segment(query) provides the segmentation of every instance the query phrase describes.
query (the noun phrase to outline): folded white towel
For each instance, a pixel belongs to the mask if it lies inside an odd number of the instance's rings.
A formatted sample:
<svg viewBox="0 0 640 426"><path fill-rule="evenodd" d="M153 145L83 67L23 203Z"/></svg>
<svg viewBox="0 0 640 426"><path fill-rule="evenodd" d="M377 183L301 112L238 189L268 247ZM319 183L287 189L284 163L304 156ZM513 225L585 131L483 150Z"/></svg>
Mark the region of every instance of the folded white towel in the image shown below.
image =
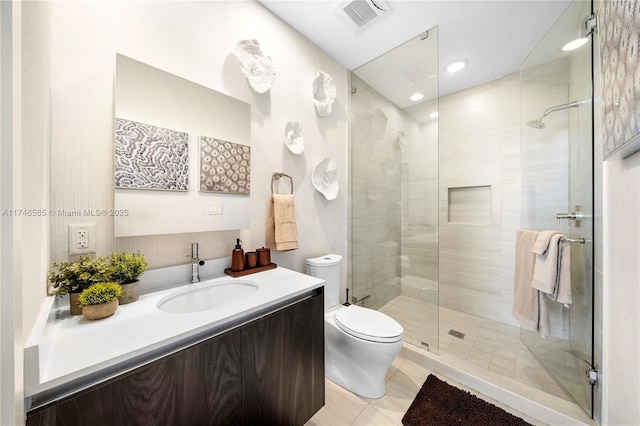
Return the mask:
<svg viewBox="0 0 640 426"><path fill-rule="evenodd" d="M566 305L573 303L571 280L571 244L561 239L560 245L559 268L560 268L558 281L555 290L555 300Z"/></svg>
<svg viewBox="0 0 640 426"><path fill-rule="evenodd" d="M562 233L551 231L545 231L540 233L532 251L536 253L536 261L531 285L534 288L548 294L551 299L563 303L571 304L572 300L571 297L570 248L570 244L565 241Z"/></svg>
<svg viewBox="0 0 640 426"><path fill-rule="evenodd" d="M541 255L544 255L549 247L551 240L552 236L559 234L563 234L559 231L552 231L547 230L547 231L540 231L532 250L533 253Z"/></svg>

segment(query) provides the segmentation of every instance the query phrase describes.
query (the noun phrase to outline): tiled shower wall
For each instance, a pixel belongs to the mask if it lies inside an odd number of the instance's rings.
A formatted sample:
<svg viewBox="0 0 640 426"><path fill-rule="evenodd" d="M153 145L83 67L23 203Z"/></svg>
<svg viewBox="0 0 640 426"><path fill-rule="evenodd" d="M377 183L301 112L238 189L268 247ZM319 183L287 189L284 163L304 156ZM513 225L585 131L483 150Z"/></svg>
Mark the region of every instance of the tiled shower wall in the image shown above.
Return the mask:
<svg viewBox="0 0 640 426"><path fill-rule="evenodd" d="M557 140L547 140L533 129L525 128L521 145L521 123L537 117L550 106L567 102L568 84L550 79L543 91L520 115L521 82L519 74L513 74L439 98L439 122L418 124L353 76L358 91L352 98L353 113L352 146L353 202L353 279L355 296L360 297L371 294L372 298L365 306L378 308L412 284L439 283L439 306L517 326L511 315L513 296L513 266L515 262L515 234L524 219L539 216L547 219L559 209L566 209L568 185L566 135L554 136ZM523 174L537 174L544 177L542 186L523 186ZM522 207L522 191L541 194L533 205ZM405 150L400 152L395 139L400 129L405 131ZM521 155L533 160L522 170ZM547 119L567 122L561 114ZM546 220L541 230L552 225ZM439 164L429 162L438 156ZM357 247L368 247L365 254ZM396 264L396 277L391 273Z"/></svg>
<svg viewBox="0 0 640 426"><path fill-rule="evenodd" d="M535 129L524 126L522 132L522 222L522 227L535 230L554 229L569 233L566 220L558 224L554 214L568 210L569 176L569 130L568 126L570 110L561 110L544 117L545 129ZM536 119L549 107L569 103L569 64L567 57L523 70L521 83L523 100L522 105L523 122ZM568 326L561 305L555 302L549 305L552 336L567 338Z"/></svg>
<svg viewBox="0 0 640 426"><path fill-rule="evenodd" d="M556 228L554 214L567 208L568 178L568 136L566 132L553 132L550 140L545 139L546 134L521 124L539 117L546 108L569 101L567 78L557 79L552 76L566 74L566 64L560 63L539 71L547 76L536 76L544 87L535 87L538 97L520 91L533 89L531 85L523 87L519 74L514 74L443 97L440 101L440 275L440 305L451 309L517 326L511 314L513 298L513 269L515 261L515 233L520 226L538 230ZM567 120L566 111L546 118L566 126ZM490 197L474 197L480 188L491 188ZM521 112L520 96L528 96ZM452 211L465 211L464 215L451 216ZM535 184L528 184L530 176L536 176Z"/></svg>
<svg viewBox="0 0 640 426"><path fill-rule="evenodd" d="M513 298L513 276L515 233L520 226L520 81L517 73L440 98L440 127L440 231L439 252L440 306L493 320L516 325L511 316L511 306Z"/></svg>

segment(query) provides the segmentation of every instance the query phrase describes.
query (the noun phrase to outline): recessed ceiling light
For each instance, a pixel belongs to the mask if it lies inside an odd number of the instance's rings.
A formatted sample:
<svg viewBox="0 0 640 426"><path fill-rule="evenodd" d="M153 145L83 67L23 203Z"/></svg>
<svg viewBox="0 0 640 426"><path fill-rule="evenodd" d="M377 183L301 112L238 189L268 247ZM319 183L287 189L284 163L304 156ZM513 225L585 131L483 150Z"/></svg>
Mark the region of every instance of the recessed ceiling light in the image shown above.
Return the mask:
<svg viewBox="0 0 640 426"><path fill-rule="evenodd" d="M578 48L582 46L587 43L588 39L586 38L581 38L572 41L568 43L563 46L562 50L567 51L573 50Z"/></svg>
<svg viewBox="0 0 640 426"><path fill-rule="evenodd" d="M417 92L410 96L410 100L413 101L418 101L423 99L424 97L424 95L418 92Z"/></svg>
<svg viewBox="0 0 640 426"><path fill-rule="evenodd" d="M432 113L428 116L431 118L436 118L440 115L439 114L437 111Z"/></svg>
<svg viewBox="0 0 640 426"><path fill-rule="evenodd" d="M454 73L459 71L463 69L466 65L466 61L457 61L452 63L446 67L446 71L450 73Z"/></svg>

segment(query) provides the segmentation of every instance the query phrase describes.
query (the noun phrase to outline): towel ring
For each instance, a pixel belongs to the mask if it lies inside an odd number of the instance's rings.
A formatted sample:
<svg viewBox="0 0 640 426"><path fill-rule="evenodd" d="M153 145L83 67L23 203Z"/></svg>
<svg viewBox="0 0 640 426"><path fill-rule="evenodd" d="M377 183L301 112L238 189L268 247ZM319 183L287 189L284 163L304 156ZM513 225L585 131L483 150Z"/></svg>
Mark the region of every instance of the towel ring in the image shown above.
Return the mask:
<svg viewBox="0 0 640 426"><path fill-rule="evenodd" d="M272 176L271 185L271 191L273 195L275 193L274 188L274 181L278 180L282 177L284 177L289 178L291 186L291 194L293 194L293 181L292 177L284 173L278 172L274 172Z"/></svg>

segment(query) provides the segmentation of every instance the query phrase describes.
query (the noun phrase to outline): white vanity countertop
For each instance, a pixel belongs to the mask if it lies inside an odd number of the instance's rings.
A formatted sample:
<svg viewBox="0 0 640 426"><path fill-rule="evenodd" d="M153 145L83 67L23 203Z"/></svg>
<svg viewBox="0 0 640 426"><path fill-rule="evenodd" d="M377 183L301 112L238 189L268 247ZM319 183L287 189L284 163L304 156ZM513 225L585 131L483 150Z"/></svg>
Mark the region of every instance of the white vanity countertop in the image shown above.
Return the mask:
<svg viewBox="0 0 640 426"><path fill-rule="evenodd" d="M225 276L142 295L137 302L120 306L112 317L95 321L86 320L81 316L69 316L68 307L60 308L52 328L53 336L40 372L38 383L26 387L27 397L57 388L79 378L98 373L139 356L194 336L208 329L235 323L293 298L320 287L324 284L322 280L284 268L278 267L274 269L237 278ZM210 310L190 313L166 313L157 309L158 302L171 293L195 286L200 286L215 281L230 281L234 280L253 281L259 285L258 291L244 299L229 305Z"/></svg>

